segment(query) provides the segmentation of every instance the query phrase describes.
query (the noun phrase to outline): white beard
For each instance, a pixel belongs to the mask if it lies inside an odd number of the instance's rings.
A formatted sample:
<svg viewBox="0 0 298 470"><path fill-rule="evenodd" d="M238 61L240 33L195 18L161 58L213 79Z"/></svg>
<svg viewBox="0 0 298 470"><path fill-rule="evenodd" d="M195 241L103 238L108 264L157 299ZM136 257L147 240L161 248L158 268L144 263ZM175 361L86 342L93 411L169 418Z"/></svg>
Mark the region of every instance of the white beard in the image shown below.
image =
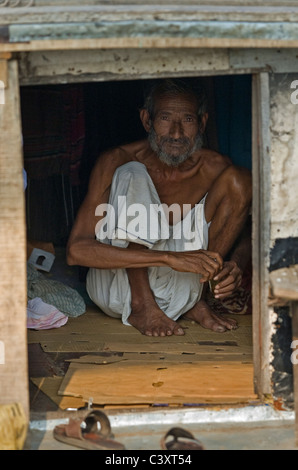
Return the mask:
<svg viewBox="0 0 298 470"><path fill-rule="evenodd" d="M203 139L201 133L197 134L194 145L191 148L190 143L188 138L173 139L168 137L162 139L164 140L159 144L157 144L156 133L152 125L148 135L148 140L152 149L157 155L161 161L169 166L176 167L185 161L196 151L202 148L203 143ZM162 148L163 142L164 142L169 140L188 144L188 148L184 152L179 155L173 155L167 152Z"/></svg>

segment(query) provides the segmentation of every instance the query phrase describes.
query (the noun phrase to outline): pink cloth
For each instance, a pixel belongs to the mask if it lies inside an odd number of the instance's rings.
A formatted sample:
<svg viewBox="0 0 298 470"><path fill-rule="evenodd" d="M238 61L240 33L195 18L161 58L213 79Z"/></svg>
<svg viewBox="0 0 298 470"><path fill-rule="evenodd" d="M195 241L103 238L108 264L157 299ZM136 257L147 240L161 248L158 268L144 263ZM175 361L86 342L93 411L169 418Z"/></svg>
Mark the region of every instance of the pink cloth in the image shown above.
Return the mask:
<svg viewBox="0 0 298 470"><path fill-rule="evenodd" d="M28 301L27 310L27 328L36 330L58 328L64 325L68 321L68 317L61 312L55 307L44 302L38 297Z"/></svg>

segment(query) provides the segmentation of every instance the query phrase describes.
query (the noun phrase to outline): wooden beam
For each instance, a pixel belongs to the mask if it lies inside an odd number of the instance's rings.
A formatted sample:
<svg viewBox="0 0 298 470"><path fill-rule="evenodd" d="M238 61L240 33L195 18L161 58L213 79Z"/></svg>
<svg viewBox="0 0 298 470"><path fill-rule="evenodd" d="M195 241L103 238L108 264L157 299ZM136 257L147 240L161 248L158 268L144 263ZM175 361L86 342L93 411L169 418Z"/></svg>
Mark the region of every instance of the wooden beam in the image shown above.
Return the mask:
<svg viewBox="0 0 298 470"><path fill-rule="evenodd" d="M211 6L219 5L220 6L227 6L227 5L240 7L243 6L271 6L282 6L280 7L294 6L297 4L297 0L205 0L205 3L207 3ZM91 6L96 5L107 5L107 3L113 6L118 5L125 5L129 4L129 6L143 5L152 6L160 4L160 0L130 0L130 3L126 0L87 0L86 3ZM38 6L79 5L83 3L79 0L34 0L34 5ZM163 0L163 5L177 5L181 6L181 0ZM198 0L188 0L184 3L188 5L193 5L197 6Z"/></svg>
<svg viewBox="0 0 298 470"><path fill-rule="evenodd" d="M261 396L271 393L270 367L270 311L268 307L269 279L268 269L269 265L270 204L270 124L269 77L267 73L253 75L252 112L253 116L252 129L253 159L252 163L253 181L253 215L253 231L252 235L253 243L253 251L252 255L253 267L253 348L255 371L255 384L257 393Z"/></svg>
<svg viewBox="0 0 298 470"><path fill-rule="evenodd" d="M7 60L11 59L12 55L11 53L7 52L0 52L0 59L4 59Z"/></svg>
<svg viewBox="0 0 298 470"><path fill-rule="evenodd" d="M4 95L5 100L4 104L0 104L0 238L0 264L1 268L0 285L0 341L1 345L0 378L1 389L0 404L21 403L28 417L29 409L27 359L27 352L26 307L27 301L26 278L26 261L25 220L23 178L22 170L23 166L22 153L19 89L17 61L9 61L7 65L7 85Z"/></svg>
<svg viewBox="0 0 298 470"><path fill-rule="evenodd" d="M209 39L221 39L236 40L243 39L250 40L273 41L278 40L281 45L285 41L298 41L298 22L268 22L260 21L256 22L240 21L199 21L187 20L183 21L149 20L138 20L102 21L93 22L76 22L72 23L64 22L58 23L18 24L9 25L9 43L26 42L40 40L62 40L71 38L75 39L128 38L135 38L142 42L142 38Z"/></svg>
<svg viewBox="0 0 298 470"><path fill-rule="evenodd" d="M296 49L257 49L253 48L244 50L240 49L231 49L229 53L229 60L231 68L236 71L244 68L249 69L262 69L271 73L294 73L298 72L298 55Z"/></svg>
<svg viewBox="0 0 298 470"><path fill-rule="evenodd" d="M8 74L7 61L0 58L0 81L3 87L4 85L5 89L7 86L8 78Z"/></svg>
<svg viewBox="0 0 298 470"><path fill-rule="evenodd" d="M148 2L136 1L128 3L124 0L120 2L101 2L93 1L84 2L68 0L54 3L53 1L42 3L35 0L34 8L25 7L25 0L21 0L23 7L11 8L0 8L1 24L43 23L75 22L82 21L95 22L99 21L144 20L184 20L208 21L216 19L218 21L245 21L258 22L259 20L276 22L281 21L292 22L297 21L298 15L297 1L290 5L286 3L278 4L270 4L263 2L255 4L246 0L236 7L234 1L224 2L220 0L216 3L206 0L203 5L196 0L189 0L185 3L178 0Z"/></svg>
<svg viewBox="0 0 298 470"><path fill-rule="evenodd" d="M52 51L20 53L19 60L20 81L22 85L26 84L65 83L90 80L94 81L136 79L169 76L184 76L210 74L220 71L229 71L229 60L228 51L224 49L217 50L199 49L185 49L181 50L163 49L106 49L108 50L70 51Z"/></svg>
<svg viewBox="0 0 298 470"><path fill-rule="evenodd" d="M246 50L228 49L187 48L183 49L150 49L145 48L129 49L117 49L42 51L22 52L18 54L19 64L19 78L21 85L30 85L72 83L88 81L125 80L173 76L195 76L250 73L271 71L288 73L298 71L298 58L297 51L292 49L250 49Z"/></svg>
<svg viewBox="0 0 298 470"><path fill-rule="evenodd" d="M298 49L298 39L293 40L279 39L230 38L204 38L172 37L145 37L125 37L103 38L84 38L78 39L74 38L68 39L51 39L35 40L23 42L10 42L0 43L0 52L17 52L67 50L79 50L127 48L171 48L176 50L183 48L205 48L214 49L239 48L243 49L250 48L265 48L272 49L293 48Z"/></svg>

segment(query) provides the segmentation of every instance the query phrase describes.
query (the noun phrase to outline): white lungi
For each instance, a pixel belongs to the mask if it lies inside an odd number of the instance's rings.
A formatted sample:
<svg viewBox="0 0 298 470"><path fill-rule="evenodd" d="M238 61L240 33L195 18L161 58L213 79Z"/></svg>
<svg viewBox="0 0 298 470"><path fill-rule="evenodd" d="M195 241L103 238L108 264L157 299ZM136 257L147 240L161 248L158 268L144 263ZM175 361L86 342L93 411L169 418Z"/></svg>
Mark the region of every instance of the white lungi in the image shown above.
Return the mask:
<svg viewBox="0 0 298 470"><path fill-rule="evenodd" d="M96 239L103 243L126 248L130 242L141 244L151 249L163 251L181 251L207 249L208 243L208 225L205 219L204 208L205 198L188 212L184 217L173 225L169 225L164 211L160 209L161 203L155 187L144 165L138 162L130 162L118 168L113 176L107 213L96 229ZM149 282L157 303L160 308L167 316L175 321L195 305L201 297L203 286L199 281L200 275L192 273L179 272L167 267L148 267ZM124 324L129 325L128 319L131 312L131 292L126 269L102 269L90 268L87 277L87 292L94 303L98 305L103 312L112 317L121 318ZM98 212L104 213L100 207Z"/></svg>

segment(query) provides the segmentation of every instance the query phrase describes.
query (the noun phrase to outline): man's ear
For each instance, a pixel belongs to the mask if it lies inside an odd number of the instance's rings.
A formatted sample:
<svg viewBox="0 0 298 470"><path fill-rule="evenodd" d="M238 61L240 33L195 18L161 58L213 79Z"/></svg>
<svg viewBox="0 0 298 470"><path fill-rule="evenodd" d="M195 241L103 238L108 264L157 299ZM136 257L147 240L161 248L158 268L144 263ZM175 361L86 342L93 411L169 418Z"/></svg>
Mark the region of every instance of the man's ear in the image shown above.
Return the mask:
<svg viewBox="0 0 298 470"><path fill-rule="evenodd" d="M146 132L149 132L151 127L151 120L148 112L146 109L142 108L140 111L140 118L144 128L145 128Z"/></svg>
<svg viewBox="0 0 298 470"><path fill-rule="evenodd" d="M208 113L204 113L201 119L200 128L201 133L203 133L205 130L207 124L208 118L209 117Z"/></svg>

